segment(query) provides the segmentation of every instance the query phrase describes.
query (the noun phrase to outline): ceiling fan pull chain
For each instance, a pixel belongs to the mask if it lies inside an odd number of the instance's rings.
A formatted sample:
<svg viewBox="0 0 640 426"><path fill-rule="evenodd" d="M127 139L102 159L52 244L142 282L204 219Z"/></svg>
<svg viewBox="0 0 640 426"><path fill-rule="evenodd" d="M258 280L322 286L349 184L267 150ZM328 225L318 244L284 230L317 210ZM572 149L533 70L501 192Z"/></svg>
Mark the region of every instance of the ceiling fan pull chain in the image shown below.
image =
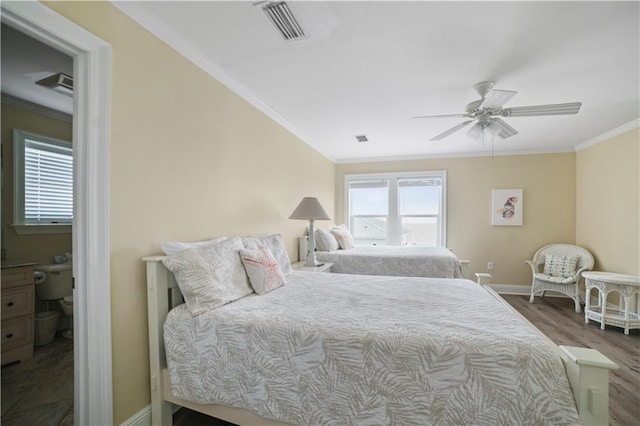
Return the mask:
<svg viewBox="0 0 640 426"><path fill-rule="evenodd" d="M494 135L492 135L491 138L491 147L492 161L495 157L494 152Z"/></svg>

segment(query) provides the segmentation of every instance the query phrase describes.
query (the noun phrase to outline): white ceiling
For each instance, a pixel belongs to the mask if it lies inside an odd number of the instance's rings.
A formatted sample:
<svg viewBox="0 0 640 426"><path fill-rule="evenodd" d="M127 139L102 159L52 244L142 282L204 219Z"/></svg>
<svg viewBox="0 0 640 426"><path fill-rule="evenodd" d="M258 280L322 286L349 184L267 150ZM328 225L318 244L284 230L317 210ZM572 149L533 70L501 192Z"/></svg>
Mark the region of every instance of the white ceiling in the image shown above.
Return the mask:
<svg viewBox="0 0 640 426"><path fill-rule="evenodd" d="M428 139L460 123L462 119L408 120L411 116L463 113L466 104L478 98L471 88L476 82L492 80L497 88L519 92L506 106L521 106L581 101L583 105L578 115L547 117L510 117L503 119L521 133L508 139L497 139L492 146L496 153L569 151L576 145L636 120L640 116L639 81L640 24L639 2L288 2L309 37L300 41L284 42L260 7L251 2L116 2L116 6L332 160L343 162L377 158L398 158L491 153L491 141L484 144L468 137L465 129L435 143ZM354 135L367 134L369 143L357 143Z"/></svg>
<svg viewBox="0 0 640 426"><path fill-rule="evenodd" d="M2 93L34 103L58 111L71 115L73 111L73 97L36 84L36 81L60 72L73 76L73 59L65 54L50 47L2 23L1 30L1 89Z"/></svg>
<svg viewBox="0 0 640 426"><path fill-rule="evenodd" d="M411 116L464 113L465 104L478 98L470 86L481 81L496 81L495 88L519 91L506 107L582 101L583 105L578 115L547 117L508 117L504 119L521 134L493 143L496 154L569 151L579 144L634 121L640 116L640 2L288 2L308 35L307 39L286 43L254 2L117 2L113 4L333 161L343 162L387 158L414 158L438 156L479 155L492 152L492 144L472 140L463 130L435 143L428 139L463 121L455 118L409 121ZM22 71L21 78L29 81L29 90L38 89L41 96L64 96L32 84L45 72L73 71L67 56L67 68L47 55L48 64ZM5 70L5 28L2 35L2 91L22 98L27 96L4 88L14 76ZM37 58L30 49L11 52L21 60ZM356 143L355 135L367 134L369 143ZM66 107L38 102L69 113Z"/></svg>

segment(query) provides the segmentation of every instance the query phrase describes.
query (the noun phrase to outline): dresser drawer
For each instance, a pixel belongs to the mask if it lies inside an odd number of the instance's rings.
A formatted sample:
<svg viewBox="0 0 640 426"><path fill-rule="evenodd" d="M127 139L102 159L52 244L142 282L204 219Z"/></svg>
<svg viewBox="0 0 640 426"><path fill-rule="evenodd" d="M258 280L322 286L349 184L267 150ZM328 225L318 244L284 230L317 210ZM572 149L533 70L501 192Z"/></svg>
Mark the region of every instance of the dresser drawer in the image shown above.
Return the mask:
<svg viewBox="0 0 640 426"><path fill-rule="evenodd" d="M1 274L1 285L2 289L10 288L20 286L34 284L34 270L33 266L24 266L22 267L14 267L10 268L2 269Z"/></svg>
<svg viewBox="0 0 640 426"><path fill-rule="evenodd" d="M34 313L34 286L32 285L20 287L14 288L6 290L2 290L1 297L1 317L2 321Z"/></svg>
<svg viewBox="0 0 640 426"><path fill-rule="evenodd" d="M10 320L2 321L2 337L1 342L2 352L7 352L24 345L32 344L34 332L34 322L33 315L32 315Z"/></svg>

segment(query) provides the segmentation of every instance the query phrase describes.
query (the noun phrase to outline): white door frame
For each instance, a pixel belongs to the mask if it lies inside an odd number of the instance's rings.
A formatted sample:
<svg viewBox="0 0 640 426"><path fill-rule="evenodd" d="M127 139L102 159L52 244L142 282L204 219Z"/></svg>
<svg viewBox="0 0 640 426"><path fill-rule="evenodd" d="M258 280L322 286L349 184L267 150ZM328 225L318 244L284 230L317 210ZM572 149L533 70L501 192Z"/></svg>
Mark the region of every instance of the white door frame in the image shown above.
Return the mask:
<svg viewBox="0 0 640 426"><path fill-rule="evenodd" d="M75 278L74 306L74 425L113 425L112 358L110 300L109 237L108 191L111 70L111 46L76 24L39 2L1 2L2 22L72 57L74 61L74 107L73 130L74 170L73 270Z"/></svg>

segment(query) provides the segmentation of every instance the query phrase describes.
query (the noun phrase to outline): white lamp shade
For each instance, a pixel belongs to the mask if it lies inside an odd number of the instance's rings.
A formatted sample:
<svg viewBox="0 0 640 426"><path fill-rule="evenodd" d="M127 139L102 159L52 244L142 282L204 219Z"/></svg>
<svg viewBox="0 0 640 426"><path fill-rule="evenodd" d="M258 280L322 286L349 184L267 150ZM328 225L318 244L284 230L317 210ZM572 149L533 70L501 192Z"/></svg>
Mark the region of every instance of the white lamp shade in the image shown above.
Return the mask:
<svg viewBox="0 0 640 426"><path fill-rule="evenodd" d="M324 220L328 220L331 218L329 216L323 208L317 198L313 197L305 197L299 204L293 212L289 217L289 219L301 219L308 220L313 219Z"/></svg>

